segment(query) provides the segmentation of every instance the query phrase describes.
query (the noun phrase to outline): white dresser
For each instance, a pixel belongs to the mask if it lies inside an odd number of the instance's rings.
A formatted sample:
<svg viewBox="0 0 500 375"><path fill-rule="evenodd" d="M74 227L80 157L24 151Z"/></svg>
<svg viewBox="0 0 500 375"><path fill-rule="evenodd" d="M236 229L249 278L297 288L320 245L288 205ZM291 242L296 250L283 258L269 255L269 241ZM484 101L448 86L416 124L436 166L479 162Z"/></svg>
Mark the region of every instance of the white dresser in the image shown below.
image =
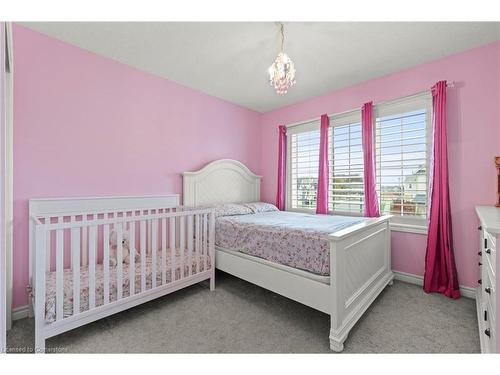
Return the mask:
<svg viewBox="0 0 500 375"><path fill-rule="evenodd" d="M500 319L497 314L499 310L499 302L495 295L498 288L498 283L496 277L500 268L496 261L497 251L500 247L500 209L493 206L476 206L476 212L478 216L480 224L479 229L479 256L480 278L476 294L476 299L480 340L482 353L500 353L500 330L499 323Z"/></svg>

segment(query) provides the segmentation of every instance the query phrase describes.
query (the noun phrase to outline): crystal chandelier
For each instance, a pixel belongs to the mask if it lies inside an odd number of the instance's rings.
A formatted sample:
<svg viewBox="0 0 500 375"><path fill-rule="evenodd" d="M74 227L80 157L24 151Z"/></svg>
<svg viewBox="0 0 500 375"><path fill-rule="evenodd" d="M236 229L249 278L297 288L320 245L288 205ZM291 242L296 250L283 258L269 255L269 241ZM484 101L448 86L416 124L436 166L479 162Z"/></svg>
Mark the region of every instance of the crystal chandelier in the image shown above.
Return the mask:
<svg viewBox="0 0 500 375"><path fill-rule="evenodd" d="M295 69L294 64L287 54L284 51L284 26L281 22L281 50L274 62L268 69L269 77L269 82L274 88L278 94L282 95L287 93L288 89L296 83L295 76Z"/></svg>

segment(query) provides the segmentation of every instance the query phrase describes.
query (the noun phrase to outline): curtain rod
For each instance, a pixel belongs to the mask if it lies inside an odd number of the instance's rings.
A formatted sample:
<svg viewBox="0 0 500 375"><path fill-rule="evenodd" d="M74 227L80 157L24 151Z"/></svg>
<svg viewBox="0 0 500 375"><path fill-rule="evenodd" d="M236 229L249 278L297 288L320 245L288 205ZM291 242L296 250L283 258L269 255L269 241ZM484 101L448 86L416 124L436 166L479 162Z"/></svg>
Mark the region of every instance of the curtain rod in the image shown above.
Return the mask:
<svg viewBox="0 0 500 375"><path fill-rule="evenodd" d="M431 89L425 90L413 94L398 98L380 102L374 105L382 105L394 102L401 100L410 99L408 98L419 96L430 92L432 90ZM286 128L289 128L314 122L320 121L320 116L315 118L311 119L286 125L285 124ZM340 116L344 115L361 110L361 108L355 109L337 113L327 116L330 118L336 116ZM447 88L455 88L455 81L448 81L447 84Z"/></svg>

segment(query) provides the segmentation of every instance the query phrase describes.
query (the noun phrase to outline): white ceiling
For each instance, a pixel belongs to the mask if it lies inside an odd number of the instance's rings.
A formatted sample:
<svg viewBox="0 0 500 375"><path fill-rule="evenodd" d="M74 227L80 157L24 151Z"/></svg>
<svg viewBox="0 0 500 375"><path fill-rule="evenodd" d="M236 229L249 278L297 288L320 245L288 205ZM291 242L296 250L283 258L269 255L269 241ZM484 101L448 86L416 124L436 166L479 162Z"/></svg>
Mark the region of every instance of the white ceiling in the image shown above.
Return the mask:
<svg viewBox="0 0 500 375"><path fill-rule="evenodd" d="M269 22L213 23L185 22L102 22L71 22L57 23L44 22L40 23L22 23L27 27L96 53L226 100L261 112L265 112L334 90L384 75L500 39L500 23L470 22L466 23L444 22L433 23L425 22L398 23L380 22L373 23L351 22L347 23L337 22L326 23L296 22L285 23L286 40L285 50L295 63L297 71L297 84L284 96L277 95L267 81L267 69L277 55L279 47L279 26Z"/></svg>

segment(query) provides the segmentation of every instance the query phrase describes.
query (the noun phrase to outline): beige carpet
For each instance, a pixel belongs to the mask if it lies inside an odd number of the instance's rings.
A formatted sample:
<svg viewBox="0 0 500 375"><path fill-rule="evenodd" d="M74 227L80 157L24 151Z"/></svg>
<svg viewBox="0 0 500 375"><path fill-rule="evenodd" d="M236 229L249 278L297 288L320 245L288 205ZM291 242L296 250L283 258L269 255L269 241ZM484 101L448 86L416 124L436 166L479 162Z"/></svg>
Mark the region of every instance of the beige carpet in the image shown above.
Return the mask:
<svg viewBox="0 0 500 375"><path fill-rule="evenodd" d="M329 316L219 271L215 292L210 292L205 282L47 340L47 347L59 352L120 353L124 352L159 353L329 353ZM451 300L440 295L426 295L420 287L396 281L393 286L387 287L352 330L345 344L345 353L460 353L479 352L479 341L474 300L468 299ZM8 346L15 351L23 351L34 344L34 323L32 319L24 319L15 322L7 337Z"/></svg>

